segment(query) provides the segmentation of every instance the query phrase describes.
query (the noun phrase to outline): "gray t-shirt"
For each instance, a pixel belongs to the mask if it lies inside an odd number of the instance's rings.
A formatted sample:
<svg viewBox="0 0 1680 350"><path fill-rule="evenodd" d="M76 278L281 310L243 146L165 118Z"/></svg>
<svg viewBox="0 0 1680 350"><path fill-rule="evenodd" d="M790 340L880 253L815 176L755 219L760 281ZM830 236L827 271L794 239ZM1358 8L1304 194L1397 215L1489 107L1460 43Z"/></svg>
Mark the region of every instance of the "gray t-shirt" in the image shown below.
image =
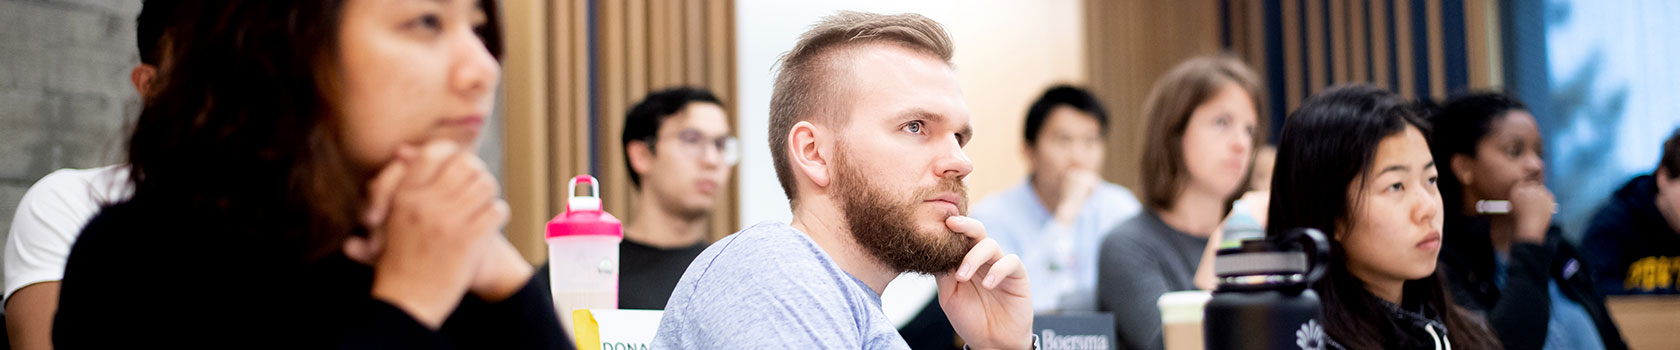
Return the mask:
<svg viewBox="0 0 1680 350"><path fill-rule="evenodd" d="M1161 316L1156 300L1165 292L1197 289L1192 280L1209 239L1190 235L1172 228L1162 221L1156 212L1145 210L1115 228L1103 241L1099 257L1097 294L1099 310L1115 313L1116 334L1122 349L1163 349Z"/></svg>
<svg viewBox="0 0 1680 350"><path fill-rule="evenodd" d="M712 244L691 263L673 291L662 318L652 348L661 349L905 349L909 347L882 311L880 297L863 282L843 270L807 235L784 223L766 222L749 227Z"/></svg>

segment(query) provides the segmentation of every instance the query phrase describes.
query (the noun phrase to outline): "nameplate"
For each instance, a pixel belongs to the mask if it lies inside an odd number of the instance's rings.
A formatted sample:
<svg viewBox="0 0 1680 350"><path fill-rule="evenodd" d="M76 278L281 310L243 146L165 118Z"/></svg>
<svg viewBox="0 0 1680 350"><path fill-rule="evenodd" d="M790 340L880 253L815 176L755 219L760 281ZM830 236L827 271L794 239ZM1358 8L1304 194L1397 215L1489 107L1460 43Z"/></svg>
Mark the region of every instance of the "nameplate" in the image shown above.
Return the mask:
<svg viewBox="0 0 1680 350"><path fill-rule="evenodd" d="M1109 313L1079 313L1077 314L1041 314L1034 317L1034 334L1039 335L1040 349L1047 350L1097 350L1118 349L1113 315Z"/></svg>
<svg viewBox="0 0 1680 350"><path fill-rule="evenodd" d="M573 314L575 334L574 339L579 350L645 350L650 348L663 312L656 310L577 309Z"/></svg>

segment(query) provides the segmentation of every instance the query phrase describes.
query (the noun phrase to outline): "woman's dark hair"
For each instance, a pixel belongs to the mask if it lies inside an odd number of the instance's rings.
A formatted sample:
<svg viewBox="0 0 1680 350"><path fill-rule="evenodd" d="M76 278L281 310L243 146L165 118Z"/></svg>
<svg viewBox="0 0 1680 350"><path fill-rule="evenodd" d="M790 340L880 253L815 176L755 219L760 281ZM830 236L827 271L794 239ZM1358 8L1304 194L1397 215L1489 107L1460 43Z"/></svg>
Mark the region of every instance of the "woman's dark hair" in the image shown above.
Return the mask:
<svg viewBox="0 0 1680 350"><path fill-rule="evenodd" d="M1046 90L1033 104L1029 106L1023 128L1023 135L1026 146L1035 147L1040 133L1051 112L1055 107L1062 106L1070 107L1090 115L1095 118L1099 125L1099 135L1106 136L1109 122L1107 110L1097 98L1085 89L1066 84L1054 86Z"/></svg>
<svg viewBox="0 0 1680 350"><path fill-rule="evenodd" d="M1659 163L1658 168L1666 172L1667 178L1671 180L1676 178L1680 178L1680 128L1676 128L1670 135L1663 144L1662 152ZM1655 169L1652 174L1656 175Z"/></svg>
<svg viewBox="0 0 1680 350"><path fill-rule="evenodd" d="M170 26L170 21L178 19L171 17L180 1L172 0L145 0L136 21L136 43L141 63L157 66L162 63L162 52L165 45L163 41Z"/></svg>
<svg viewBox="0 0 1680 350"><path fill-rule="evenodd" d="M1267 230L1268 236L1278 236L1295 228L1315 228L1335 238L1338 220L1351 227L1360 198L1349 196L1349 189L1371 166L1378 146L1384 138L1401 134L1408 128L1415 128L1427 136L1429 129L1420 108L1390 92L1367 85L1333 87L1310 98L1286 120L1280 135L1271 193ZM1311 287L1322 299L1325 330L1330 337L1350 349L1376 349L1395 342L1390 337L1404 327L1395 323L1388 308L1364 288L1364 283L1348 271L1345 251L1338 241L1330 239L1331 255L1326 275ZM1449 340L1456 345L1473 349L1497 342L1486 329L1473 322L1467 313L1454 305L1438 270L1426 278L1404 282L1403 293L1407 301L1423 303L1436 310L1447 327Z"/></svg>
<svg viewBox="0 0 1680 350"><path fill-rule="evenodd" d="M171 65L185 69L166 69L155 83L159 92L145 105L129 141L128 151L135 202L175 208L227 222L248 224L248 231L279 234L280 243L298 248L300 259L313 260L337 251L345 238L361 231L357 213L363 205L364 185L376 169L358 169L340 147L338 101L340 94L339 39L344 1L252 1L186 0L179 4L168 49ZM478 32L488 50L499 59L501 50L497 8L488 0L480 2L488 21Z"/></svg>
<svg viewBox="0 0 1680 350"><path fill-rule="evenodd" d="M1452 216L1463 215L1463 187L1452 167L1452 158L1456 155L1477 156L1477 144L1492 131L1492 124L1512 111L1527 111L1527 106L1515 98L1498 93L1482 92L1456 96L1437 108L1429 120L1435 127L1430 144L1431 151L1437 160L1439 172L1438 186L1442 195L1445 214Z"/></svg>

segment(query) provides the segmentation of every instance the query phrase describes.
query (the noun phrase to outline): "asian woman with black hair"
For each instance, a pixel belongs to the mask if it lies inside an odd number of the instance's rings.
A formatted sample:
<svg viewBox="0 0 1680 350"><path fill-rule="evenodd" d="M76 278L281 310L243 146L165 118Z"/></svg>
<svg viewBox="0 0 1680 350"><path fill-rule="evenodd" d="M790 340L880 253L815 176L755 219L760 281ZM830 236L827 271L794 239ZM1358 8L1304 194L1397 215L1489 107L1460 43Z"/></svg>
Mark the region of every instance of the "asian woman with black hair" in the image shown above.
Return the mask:
<svg viewBox="0 0 1680 350"><path fill-rule="evenodd" d="M1331 245L1327 273L1311 287L1322 299L1324 327L1332 349L1499 349L1499 344L1482 323L1454 304L1436 268L1443 221L1441 198L1435 187L1437 169L1427 143L1428 128L1418 108L1394 94L1371 86L1334 87L1310 98L1285 121L1277 150L1267 227L1268 235L1280 235L1294 228L1314 228L1327 233Z"/></svg>

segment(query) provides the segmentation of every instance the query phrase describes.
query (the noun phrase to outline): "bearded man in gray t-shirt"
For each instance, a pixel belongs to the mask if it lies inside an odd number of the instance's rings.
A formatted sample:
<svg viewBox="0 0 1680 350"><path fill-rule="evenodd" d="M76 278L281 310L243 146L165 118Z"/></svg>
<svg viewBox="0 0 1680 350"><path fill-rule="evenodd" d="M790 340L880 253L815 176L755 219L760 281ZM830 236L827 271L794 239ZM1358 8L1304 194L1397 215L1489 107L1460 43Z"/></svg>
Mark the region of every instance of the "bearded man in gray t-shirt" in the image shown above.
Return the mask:
<svg viewBox="0 0 1680 350"><path fill-rule="evenodd" d="M940 304L958 335L974 349L1026 349L1034 347L1029 280L1018 256L1005 254L978 221L965 217L968 196L962 181L974 168L962 149L971 136L970 117L950 63L952 41L938 23L919 15L888 15L842 12L814 25L782 60L771 101L770 146L779 179L793 206L792 223L760 223L716 242L694 260L675 287L652 346L659 349L777 348L798 349L908 349L880 308L880 293L903 271L936 275Z"/></svg>

